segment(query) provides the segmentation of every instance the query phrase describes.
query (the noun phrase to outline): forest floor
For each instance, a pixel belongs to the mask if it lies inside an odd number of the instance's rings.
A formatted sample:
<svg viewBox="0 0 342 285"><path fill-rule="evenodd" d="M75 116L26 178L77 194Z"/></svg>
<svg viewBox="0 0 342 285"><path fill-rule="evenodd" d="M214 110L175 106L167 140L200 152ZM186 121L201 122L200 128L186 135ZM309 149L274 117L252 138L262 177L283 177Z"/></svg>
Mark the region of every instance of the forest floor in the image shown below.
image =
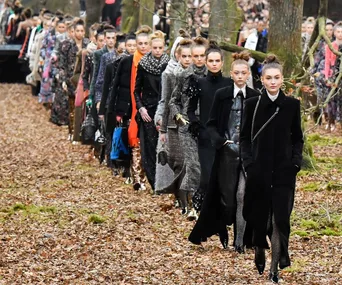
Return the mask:
<svg viewBox="0 0 342 285"><path fill-rule="evenodd" d="M173 199L170 195L154 196L148 191L135 191L124 183L123 178L114 178L108 169L89 156L89 147L72 145L67 140L67 129L50 124L48 112L30 94L30 87L23 85L11 85L1 84L0 90L0 284L267 284L267 274L259 276L253 264L253 253L250 249L243 256L235 253L231 245L228 250L223 250L217 237L213 237L201 246L194 246L186 240L195 222L188 222L173 205ZM281 284L342 284L342 134L330 134L321 129L311 129L308 137L312 144L316 162L316 171L300 171L297 185L296 198L292 220L292 233L290 241L291 267L281 272ZM270 256L268 252L267 269L270 263Z"/></svg>

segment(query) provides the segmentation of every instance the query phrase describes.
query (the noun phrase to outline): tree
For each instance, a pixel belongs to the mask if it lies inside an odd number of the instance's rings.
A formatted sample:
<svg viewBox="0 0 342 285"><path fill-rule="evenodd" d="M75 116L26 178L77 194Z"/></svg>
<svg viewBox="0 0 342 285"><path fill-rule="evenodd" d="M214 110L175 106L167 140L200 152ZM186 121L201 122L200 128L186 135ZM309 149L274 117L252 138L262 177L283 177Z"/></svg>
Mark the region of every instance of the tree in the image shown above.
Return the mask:
<svg viewBox="0 0 342 285"><path fill-rule="evenodd" d="M242 13L241 9L239 9L235 0L213 0L210 2L211 6L211 13L209 29L209 38L218 42L224 41L230 43L236 43L237 39L238 31L241 25L242 19ZM231 54L225 51L225 63L224 70L226 74L230 68L231 58Z"/></svg>
<svg viewBox="0 0 342 285"><path fill-rule="evenodd" d="M182 28L188 27L187 26L187 19L188 9L186 1L182 0L173 0L172 3L170 14L171 22L171 31L170 38L174 38L178 35L178 31Z"/></svg>
<svg viewBox="0 0 342 285"><path fill-rule="evenodd" d="M278 56L282 61L284 65L284 73L285 77L289 77L293 74L298 73L301 69L301 29L303 10L303 0L289 0L285 1L273 0L269 0L270 4L270 18L269 41L268 50Z"/></svg>
<svg viewBox="0 0 342 285"><path fill-rule="evenodd" d="M139 10L137 2L134 0L123 0L122 3L122 20L121 31L125 33L134 32L137 28L139 24Z"/></svg>
<svg viewBox="0 0 342 285"><path fill-rule="evenodd" d="M98 22L99 22L103 5L104 4L104 0L86 0L86 11L87 15L86 19L87 27L89 28L93 23Z"/></svg>
<svg viewBox="0 0 342 285"><path fill-rule="evenodd" d="M139 26L143 25L147 25L152 27L152 20L154 12L155 1L153 0L139 0Z"/></svg>

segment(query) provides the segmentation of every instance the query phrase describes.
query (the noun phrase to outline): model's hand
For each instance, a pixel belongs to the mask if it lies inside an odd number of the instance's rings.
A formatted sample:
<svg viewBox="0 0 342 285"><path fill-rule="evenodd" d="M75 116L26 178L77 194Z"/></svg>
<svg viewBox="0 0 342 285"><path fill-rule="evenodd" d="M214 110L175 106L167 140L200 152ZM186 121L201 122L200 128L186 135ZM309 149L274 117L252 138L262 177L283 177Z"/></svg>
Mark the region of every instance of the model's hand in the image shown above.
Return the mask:
<svg viewBox="0 0 342 285"><path fill-rule="evenodd" d="M145 107L141 107L139 110L139 112L142 118L145 122L151 122L152 120L147 111Z"/></svg>
<svg viewBox="0 0 342 285"><path fill-rule="evenodd" d="M122 123L122 117L120 116L116 116L116 120L118 123Z"/></svg>
<svg viewBox="0 0 342 285"><path fill-rule="evenodd" d="M96 108L98 112L100 108L100 103L99 101L96 105Z"/></svg>
<svg viewBox="0 0 342 285"><path fill-rule="evenodd" d="M167 139L166 138L166 133L160 133L159 138L162 143L166 143Z"/></svg>
<svg viewBox="0 0 342 285"><path fill-rule="evenodd" d="M98 116L99 120L105 121L104 120L104 115L100 115Z"/></svg>

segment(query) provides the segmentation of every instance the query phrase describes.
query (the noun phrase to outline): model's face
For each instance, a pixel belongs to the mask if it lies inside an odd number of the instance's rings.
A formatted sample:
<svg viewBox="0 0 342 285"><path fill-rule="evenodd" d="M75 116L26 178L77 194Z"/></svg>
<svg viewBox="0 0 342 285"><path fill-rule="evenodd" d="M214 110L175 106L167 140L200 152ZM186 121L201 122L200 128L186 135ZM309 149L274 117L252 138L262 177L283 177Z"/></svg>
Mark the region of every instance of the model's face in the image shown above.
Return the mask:
<svg viewBox="0 0 342 285"><path fill-rule="evenodd" d="M137 39L137 48L140 53L144 55L150 51L150 49L149 40L147 36L138 36Z"/></svg>
<svg viewBox="0 0 342 285"><path fill-rule="evenodd" d="M136 40L131 39L133 40L128 40L126 43L125 47L127 52L132 55L136 51L137 47L137 45Z"/></svg>
<svg viewBox="0 0 342 285"><path fill-rule="evenodd" d="M122 54L125 50L125 42L120 42L118 45L116 50L118 54Z"/></svg>
<svg viewBox="0 0 342 285"><path fill-rule="evenodd" d="M337 40L342 41L342 27L340 27L336 29L334 33L335 36Z"/></svg>
<svg viewBox="0 0 342 285"><path fill-rule="evenodd" d="M307 24L306 26L306 30L307 34L311 35L312 34L314 29L314 25L310 23L311 24Z"/></svg>
<svg viewBox="0 0 342 285"><path fill-rule="evenodd" d="M97 42L96 40L97 46L98 49L102 49L105 43L105 38L103 34L97 36Z"/></svg>
<svg viewBox="0 0 342 285"><path fill-rule="evenodd" d="M276 68L269 68L265 70L264 73L261 78L263 84L268 92L272 95L276 95L281 87L283 83L283 76L280 70Z"/></svg>
<svg viewBox="0 0 342 285"><path fill-rule="evenodd" d="M193 48L192 49L192 60L194 64L198 67L200 67L204 66L205 62L205 47L195 47Z"/></svg>
<svg viewBox="0 0 342 285"><path fill-rule="evenodd" d="M213 73L217 73L220 71L221 71L223 64L222 58L220 53L216 52L212 52L207 56L206 65L209 71Z"/></svg>
<svg viewBox="0 0 342 285"><path fill-rule="evenodd" d="M191 48L182 48L179 57L179 61L183 67L184 68L185 68L189 67L192 62Z"/></svg>
<svg viewBox="0 0 342 285"><path fill-rule="evenodd" d="M71 39L75 38L74 37L74 35L75 31L74 28L69 28L68 30L68 34Z"/></svg>
<svg viewBox="0 0 342 285"><path fill-rule="evenodd" d="M240 88L244 87L250 74L249 67L246 65L248 64L233 64L232 69L230 72L231 77L236 85Z"/></svg>
<svg viewBox="0 0 342 285"><path fill-rule="evenodd" d="M332 38L333 32L333 26L329 24L330 25L326 25L325 29L326 35L330 38Z"/></svg>
<svg viewBox="0 0 342 285"><path fill-rule="evenodd" d="M164 51L164 42L162 40L158 39L154 39L151 44L151 49L152 55L156 58L160 58L162 55Z"/></svg>
<svg viewBox="0 0 342 285"><path fill-rule="evenodd" d="M66 27L65 23L58 23L56 29L58 33L64 33L66 31Z"/></svg>
<svg viewBox="0 0 342 285"><path fill-rule="evenodd" d="M114 49L116 42L116 34L113 32L109 32L105 34L105 40L106 44L109 49Z"/></svg>
<svg viewBox="0 0 342 285"><path fill-rule="evenodd" d="M80 25L77 25L75 29L75 39L80 40L82 40L84 38L85 32L84 26Z"/></svg>

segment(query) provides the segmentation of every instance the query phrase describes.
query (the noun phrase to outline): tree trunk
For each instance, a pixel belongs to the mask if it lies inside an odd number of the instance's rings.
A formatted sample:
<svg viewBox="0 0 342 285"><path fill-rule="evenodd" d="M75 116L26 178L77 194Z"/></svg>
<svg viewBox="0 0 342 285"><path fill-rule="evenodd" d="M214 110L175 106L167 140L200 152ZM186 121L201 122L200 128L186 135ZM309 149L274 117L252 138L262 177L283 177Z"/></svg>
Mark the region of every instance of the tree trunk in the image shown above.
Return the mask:
<svg viewBox="0 0 342 285"><path fill-rule="evenodd" d="M88 28L93 24L100 21L101 14L104 1L102 0L86 0L86 11L87 15L86 19L87 27Z"/></svg>
<svg viewBox="0 0 342 285"><path fill-rule="evenodd" d="M270 0L270 22L268 51L274 53L280 58L284 65L284 76L288 78L293 74L298 73L301 69L301 56L302 52L301 47L301 29L303 9L303 0L289 0L285 1L275 0Z"/></svg>
<svg viewBox="0 0 342 285"><path fill-rule="evenodd" d="M121 31L124 33L128 33L136 31L138 27L139 23L139 9L138 5L135 0L123 0L122 3L122 20Z"/></svg>
<svg viewBox="0 0 342 285"><path fill-rule="evenodd" d="M172 2L170 14L171 22L170 39L174 40L177 35L180 28L184 28L187 27L187 15L188 10L187 6L187 2L183 0L173 0Z"/></svg>
<svg viewBox="0 0 342 285"><path fill-rule="evenodd" d="M139 3L139 26L143 25L147 25L151 27L152 27L153 22L152 21L154 11L155 1L153 0L140 0Z"/></svg>
<svg viewBox="0 0 342 285"><path fill-rule="evenodd" d="M209 36L210 40L214 40L218 42L224 41L228 43L236 44L238 32L242 21L242 11L238 7L235 0L211 0L211 13L209 31ZM224 69L224 73L227 74L229 73L231 62L231 53L225 51L224 62L225 60Z"/></svg>

